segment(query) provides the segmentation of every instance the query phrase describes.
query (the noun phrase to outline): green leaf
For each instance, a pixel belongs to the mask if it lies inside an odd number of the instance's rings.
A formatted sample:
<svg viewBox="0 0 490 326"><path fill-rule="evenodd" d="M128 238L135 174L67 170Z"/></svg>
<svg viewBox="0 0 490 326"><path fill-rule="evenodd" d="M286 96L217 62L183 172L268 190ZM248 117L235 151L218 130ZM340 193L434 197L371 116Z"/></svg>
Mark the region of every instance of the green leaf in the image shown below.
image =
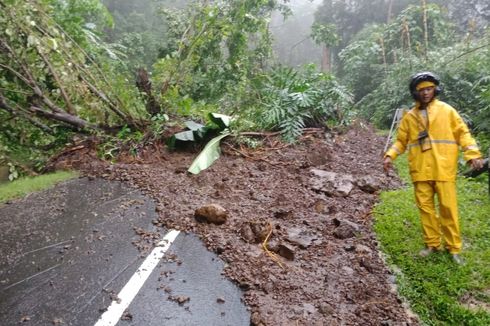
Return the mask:
<svg viewBox="0 0 490 326"><path fill-rule="evenodd" d="M208 118L214 123L219 126L220 129L223 130L229 127L231 121L231 117L230 116L216 113L209 113Z"/></svg>
<svg viewBox="0 0 490 326"><path fill-rule="evenodd" d="M184 123L188 129L193 130L197 130L204 127L204 125L197 123L193 121L189 120Z"/></svg>
<svg viewBox="0 0 490 326"><path fill-rule="evenodd" d="M219 158L220 154L220 146L219 148L220 140L222 139L231 134L230 133L226 133L218 136L210 140L207 144L203 150L192 163L188 170L190 173L197 174L211 166L213 162Z"/></svg>
<svg viewBox="0 0 490 326"><path fill-rule="evenodd" d="M191 141L195 141L194 132L191 130L187 130L189 131L185 131L177 133L173 135L168 139L167 144L170 149L175 149L177 141L185 141L183 142Z"/></svg>

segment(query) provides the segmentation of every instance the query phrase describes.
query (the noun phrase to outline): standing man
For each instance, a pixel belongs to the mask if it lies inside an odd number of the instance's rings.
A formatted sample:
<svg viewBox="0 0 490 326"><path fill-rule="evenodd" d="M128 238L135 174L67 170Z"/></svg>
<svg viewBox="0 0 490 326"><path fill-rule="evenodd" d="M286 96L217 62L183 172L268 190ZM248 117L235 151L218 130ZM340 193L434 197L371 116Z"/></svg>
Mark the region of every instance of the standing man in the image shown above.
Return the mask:
<svg viewBox="0 0 490 326"><path fill-rule="evenodd" d="M463 264L460 254L462 246L459 224L455 182L457 170L458 148L462 148L465 160L474 169L481 169L483 163L480 152L466 125L455 109L435 97L441 92L439 77L430 72L420 72L411 77L409 89L415 101L415 106L403 118L398 129L397 140L385 154L383 164L385 172L392 168L392 161L399 155L408 150L409 169L415 192L416 203L420 213L424 241L426 248L419 253L422 257L441 250L442 240L446 248L452 256L453 261L458 264ZM437 193L439 204L439 214L436 210L434 198Z"/></svg>

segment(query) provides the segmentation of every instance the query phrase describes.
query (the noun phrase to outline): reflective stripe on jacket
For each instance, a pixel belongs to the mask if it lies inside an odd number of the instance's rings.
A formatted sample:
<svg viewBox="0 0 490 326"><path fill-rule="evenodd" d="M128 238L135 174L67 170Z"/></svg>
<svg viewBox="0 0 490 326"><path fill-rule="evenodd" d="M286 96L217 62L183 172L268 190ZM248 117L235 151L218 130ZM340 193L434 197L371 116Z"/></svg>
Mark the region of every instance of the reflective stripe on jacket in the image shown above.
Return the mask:
<svg viewBox="0 0 490 326"><path fill-rule="evenodd" d="M479 150L465 123L455 109L449 105L441 101L435 99L428 105L427 112L429 121L428 134L431 146L430 150L422 151L418 139L419 133L425 129L424 124L424 119L420 113L418 105L412 109L403 117L398 130L396 141L384 156L390 156L393 160L408 149L408 155L410 174L413 182L434 180L435 181L455 181L457 170L458 148L461 147L464 152L464 157L465 161L481 157Z"/></svg>

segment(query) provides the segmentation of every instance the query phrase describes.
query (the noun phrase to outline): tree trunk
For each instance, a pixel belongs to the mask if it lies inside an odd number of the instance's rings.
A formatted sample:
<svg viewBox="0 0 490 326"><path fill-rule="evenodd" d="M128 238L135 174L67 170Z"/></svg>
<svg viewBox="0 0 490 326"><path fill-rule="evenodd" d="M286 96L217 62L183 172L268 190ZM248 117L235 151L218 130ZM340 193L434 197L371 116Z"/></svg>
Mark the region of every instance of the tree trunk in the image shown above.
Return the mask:
<svg viewBox="0 0 490 326"><path fill-rule="evenodd" d="M161 112L161 108L157 101L152 93L152 84L149 79L148 72L143 68L139 68L137 71L136 81L136 85L140 92L146 94L146 107L151 116L153 116Z"/></svg>
<svg viewBox="0 0 490 326"><path fill-rule="evenodd" d="M21 118L25 119L35 126L50 134L54 134L53 130L48 126L36 120L35 119L24 112L16 110L12 107L6 102L6 99L0 91L0 109L2 109L8 112L12 115L12 117L16 116L20 116Z"/></svg>
<svg viewBox="0 0 490 326"><path fill-rule="evenodd" d="M41 108L35 106L31 106L30 111L40 116L50 119L58 121L63 122L74 127L78 129L85 129L100 130L100 128L76 116L71 115L65 112L50 112L46 111Z"/></svg>
<svg viewBox="0 0 490 326"><path fill-rule="evenodd" d="M388 0L388 6L387 21L388 25L391 21L392 17L392 10L393 0Z"/></svg>
<svg viewBox="0 0 490 326"><path fill-rule="evenodd" d="M427 64L428 58L428 31L427 12L427 5L426 0L422 0L423 19L424 35L424 39L425 49L424 53L425 57L425 61Z"/></svg>
<svg viewBox="0 0 490 326"><path fill-rule="evenodd" d="M331 53L330 48L329 48L325 46L324 45L322 53L321 70L323 72L330 72L331 70Z"/></svg>
<svg viewBox="0 0 490 326"><path fill-rule="evenodd" d="M379 40L382 52L382 57L383 65L385 73L386 76L387 74L387 66L386 53L384 41L383 37L380 37Z"/></svg>

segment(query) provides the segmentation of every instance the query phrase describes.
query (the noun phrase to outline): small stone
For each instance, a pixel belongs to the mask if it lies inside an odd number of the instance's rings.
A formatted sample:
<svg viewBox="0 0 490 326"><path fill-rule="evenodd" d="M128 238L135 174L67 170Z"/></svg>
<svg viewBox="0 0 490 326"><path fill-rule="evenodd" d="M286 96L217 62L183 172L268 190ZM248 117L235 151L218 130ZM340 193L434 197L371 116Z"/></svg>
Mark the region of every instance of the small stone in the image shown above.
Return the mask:
<svg viewBox="0 0 490 326"><path fill-rule="evenodd" d="M262 324L261 323L261 318L259 312L254 312L253 314L252 312L251 319L251 325L255 325L254 326Z"/></svg>
<svg viewBox="0 0 490 326"><path fill-rule="evenodd" d="M240 230L240 233L243 239L244 240L248 243L254 243L255 241L255 235L250 225L251 224L245 223Z"/></svg>
<svg viewBox="0 0 490 326"><path fill-rule="evenodd" d="M31 320L32 319L28 316L22 316L20 320L20 322L27 322Z"/></svg>
<svg viewBox="0 0 490 326"><path fill-rule="evenodd" d="M285 244L279 244L278 247L278 254L283 257L291 261L293 261L295 256L294 253L294 249L291 247Z"/></svg>
<svg viewBox="0 0 490 326"><path fill-rule="evenodd" d="M324 316L328 316L333 314L334 313L334 309L333 308L329 303L325 302L324 302L320 304L319 310Z"/></svg>
<svg viewBox="0 0 490 326"><path fill-rule="evenodd" d="M363 257L362 259L361 257L360 265L365 268L368 272L373 273L375 269L373 265L372 266L372 262L367 259Z"/></svg>
<svg viewBox="0 0 490 326"><path fill-rule="evenodd" d="M358 244L355 248L356 252L363 254L368 254L372 253L372 252L371 248L367 247L368 246Z"/></svg>
<svg viewBox="0 0 490 326"><path fill-rule="evenodd" d="M218 297L216 301L218 302L216 303L223 304L225 303L225 299L221 297Z"/></svg>
<svg viewBox="0 0 490 326"><path fill-rule="evenodd" d="M341 239L346 239L351 238L355 236L355 231L353 227L349 225L345 224L346 225L341 225L334 230L333 234L336 238Z"/></svg>
<svg viewBox="0 0 490 326"><path fill-rule="evenodd" d="M275 212L274 213L274 217L279 219L283 219L287 220L295 218L292 210L279 210Z"/></svg>

